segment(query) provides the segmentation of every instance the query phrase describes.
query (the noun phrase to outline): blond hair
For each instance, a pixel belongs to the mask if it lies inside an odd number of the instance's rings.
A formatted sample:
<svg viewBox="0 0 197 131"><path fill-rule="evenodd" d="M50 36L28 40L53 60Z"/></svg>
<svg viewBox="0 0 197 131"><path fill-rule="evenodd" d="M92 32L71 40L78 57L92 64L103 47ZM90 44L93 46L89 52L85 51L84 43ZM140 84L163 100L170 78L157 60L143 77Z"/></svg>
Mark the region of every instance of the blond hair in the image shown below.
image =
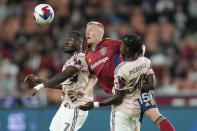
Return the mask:
<svg viewBox="0 0 197 131"><path fill-rule="evenodd" d="M104 32L104 25L102 23L94 21L90 21L92 22L87 23L87 26L93 24L94 24L100 27L100 29L101 27Z"/></svg>

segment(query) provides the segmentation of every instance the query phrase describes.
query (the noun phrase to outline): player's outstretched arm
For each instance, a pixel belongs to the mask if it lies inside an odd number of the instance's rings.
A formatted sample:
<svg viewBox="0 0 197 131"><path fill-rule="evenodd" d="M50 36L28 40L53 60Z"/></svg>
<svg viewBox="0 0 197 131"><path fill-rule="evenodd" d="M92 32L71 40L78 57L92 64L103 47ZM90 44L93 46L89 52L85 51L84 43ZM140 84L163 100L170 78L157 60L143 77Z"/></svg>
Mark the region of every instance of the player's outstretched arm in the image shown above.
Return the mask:
<svg viewBox="0 0 197 131"><path fill-rule="evenodd" d="M24 78L24 82L26 82L33 85L40 84L44 82L44 80L40 79L35 75L34 74L30 74L28 75Z"/></svg>
<svg viewBox="0 0 197 131"><path fill-rule="evenodd" d="M115 95L112 96L107 99L106 98L103 102L99 102L99 106L102 106L100 107L104 106L115 105L119 105L121 103L125 93L123 92L125 91L121 91L115 90Z"/></svg>
<svg viewBox="0 0 197 131"><path fill-rule="evenodd" d="M38 92L42 89L46 87L56 89L55 87L59 84L60 84L69 78L77 74L78 70L79 69L73 66L68 66L64 71L56 75L52 78L32 88L37 92Z"/></svg>
<svg viewBox="0 0 197 131"><path fill-rule="evenodd" d="M36 75L32 74L28 75L27 75L24 80L24 82L26 82L33 85L37 85L45 82L48 80L38 78ZM33 88L28 92L26 98L27 96L27 99L31 97L32 96L33 96L37 93L39 92ZM60 89L63 87L59 84L55 86L52 87L55 89Z"/></svg>
<svg viewBox="0 0 197 131"><path fill-rule="evenodd" d="M78 70L79 69L73 66L68 66L64 71L56 75L50 79L46 81L43 83L45 87L49 87L49 88L53 86L55 86L62 83L63 82L69 78L77 74Z"/></svg>
<svg viewBox="0 0 197 131"><path fill-rule="evenodd" d="M142 91L145 91L154 90L156 86L156 82L155 75L153 74L151 74L147 76L147 81L143 84Z"/></svg>
<svg viewBox="0 0 197 131"><path fill-rule="evenodd" d="M106 99L102 102L90 102L84 105L79 107L80 109L85 111L88 110L92 110L90 109L106 106L113 105L117 105L121 104L122 100L124 96L124 92L121 92L117 90L116 91L115 95L111 96L110 98Z"/></svg>
<svg viewBox="0 0 197 131"><path fill-rule="evenodd" d="M42 79L33 74L29 74L31 75L27 75L24 80L24 82L26 82L33 85L37 85L43 83L47 81L46 79ZM59 84L50 88L58 89L62 89L62 86Z"/></svg>

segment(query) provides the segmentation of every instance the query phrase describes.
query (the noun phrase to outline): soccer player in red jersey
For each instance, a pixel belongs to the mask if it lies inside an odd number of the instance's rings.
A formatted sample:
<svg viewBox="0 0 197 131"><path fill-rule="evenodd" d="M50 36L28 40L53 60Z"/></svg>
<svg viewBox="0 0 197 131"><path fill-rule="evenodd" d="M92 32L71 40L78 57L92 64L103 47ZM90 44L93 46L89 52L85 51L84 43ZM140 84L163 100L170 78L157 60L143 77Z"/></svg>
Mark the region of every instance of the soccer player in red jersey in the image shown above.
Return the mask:
<svg viewBox="0 0 197 131"><path fill-rule="evenodd" d="M88 23L86 31L86 36L88 47L85 52L86 54L86 60L90 70L97 76L99 83L106 93L111 94L112 94L112 90L114 78L113 77L115 68L123 61L122 57L120 54L120 49L121 41L119 40L112 40L108 38L103 40L102 40L104 32L104 27L101 23L95 22L92 22Z"/></svg>
<svg viewBox="0 0 197 131"><path fill-rule="evenodd" d="M122 57L120 53L120 49L121 41L117 40L105 39L103 40L104 31L104 27L101 23L93 21L87 24L86 32L86 36L88 47L85 52L86 54L86 60L90 70L97 76L99 84L100 84L105 91L107 93L111 94L112 92L113 85L114 79L114 71L117 66L123 61ZM169 120L162 116L158 110L154 96L152 92L151 91L149 92L145 92L141 93L140 99L138 100L141 107L142 113L145 113L149 119L153 121L158 127L162 131L173 131L175 130L173 126Z"/></svg>

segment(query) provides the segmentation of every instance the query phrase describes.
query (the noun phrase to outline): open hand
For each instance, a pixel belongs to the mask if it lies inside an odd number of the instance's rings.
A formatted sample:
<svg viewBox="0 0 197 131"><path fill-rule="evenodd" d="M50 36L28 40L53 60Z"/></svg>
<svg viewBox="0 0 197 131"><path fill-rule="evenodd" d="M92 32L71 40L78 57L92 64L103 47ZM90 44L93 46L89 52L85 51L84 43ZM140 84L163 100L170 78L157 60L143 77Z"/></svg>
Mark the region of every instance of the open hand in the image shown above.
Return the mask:
<svg viewBox="0 0 197 131"><path fill-rule="evenodd" d="M82 92L73 90L69 90L68 93L68 95L73 103L75 100L76 102L77 98L82 98L84 95Z"/></svg>

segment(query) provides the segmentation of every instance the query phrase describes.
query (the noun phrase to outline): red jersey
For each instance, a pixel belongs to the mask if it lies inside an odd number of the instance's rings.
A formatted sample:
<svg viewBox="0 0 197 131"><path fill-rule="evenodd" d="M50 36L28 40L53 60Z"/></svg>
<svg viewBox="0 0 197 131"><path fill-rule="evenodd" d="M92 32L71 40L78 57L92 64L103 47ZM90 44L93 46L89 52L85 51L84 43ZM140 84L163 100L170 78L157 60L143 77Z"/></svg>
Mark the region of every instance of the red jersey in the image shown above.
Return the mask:
<svg viewBox="0 0 197 131"><path fill-rule="evenodd" d="M114 79L114 71L117 66L123 61L122 57L120 53L120 49L121 41L117 40L105 39L104 40L100 42L97 46L95 51L91 51L90 49L86 49L86 60L90 70L97 76L98 80L98 81L101 86L105 91L107 93L111 94L112 92L113 85Z"/></svg>

